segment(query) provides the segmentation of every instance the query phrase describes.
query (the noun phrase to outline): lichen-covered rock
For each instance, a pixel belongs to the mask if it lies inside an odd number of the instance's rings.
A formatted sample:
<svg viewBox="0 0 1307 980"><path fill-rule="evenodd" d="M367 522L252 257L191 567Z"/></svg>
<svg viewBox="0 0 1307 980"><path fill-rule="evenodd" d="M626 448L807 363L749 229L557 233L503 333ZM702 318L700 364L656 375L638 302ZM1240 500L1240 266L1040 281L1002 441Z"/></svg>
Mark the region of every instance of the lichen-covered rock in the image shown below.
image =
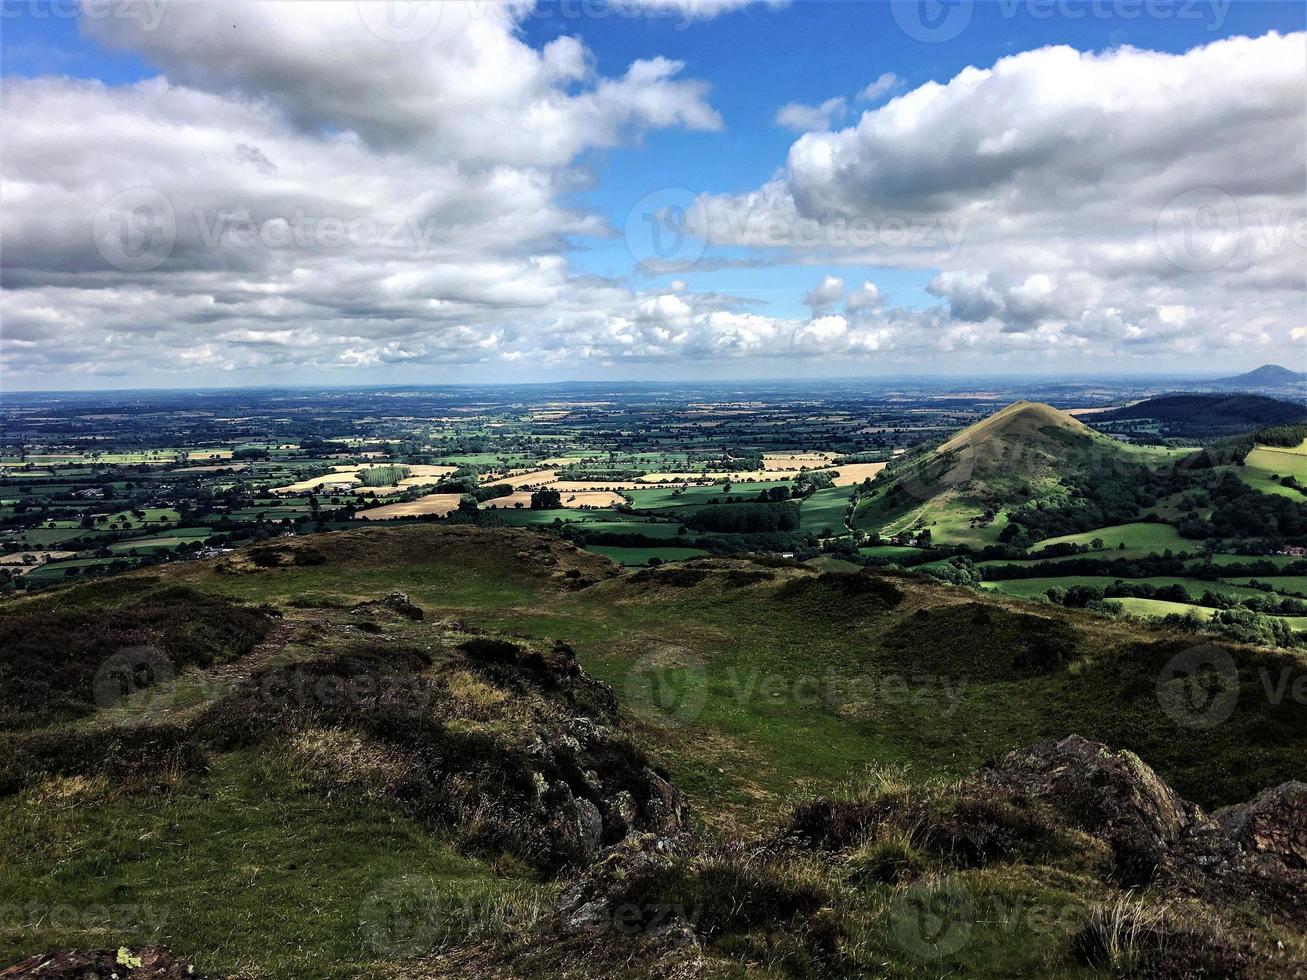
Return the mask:
<svg viewBox="0 0 1307 980"><path fill-rule="evenodd" d="M136 949L121 948L114 950L61 950L33 956L0 971L2 980L115 980L205 980L188 961L175 955L166 946L149 946ZM208 975L209 980L219 980L213 975Z"/></svg>

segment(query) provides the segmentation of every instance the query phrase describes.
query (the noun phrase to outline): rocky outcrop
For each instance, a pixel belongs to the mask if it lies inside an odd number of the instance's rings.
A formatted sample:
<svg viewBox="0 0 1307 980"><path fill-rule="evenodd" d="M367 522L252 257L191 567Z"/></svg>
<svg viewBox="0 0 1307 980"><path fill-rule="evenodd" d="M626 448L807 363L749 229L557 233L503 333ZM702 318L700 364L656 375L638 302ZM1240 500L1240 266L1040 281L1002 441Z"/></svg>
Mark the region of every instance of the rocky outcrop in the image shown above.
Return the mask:
<svg viewBox="0 0 1307 980"><path fill-rule="evenodd" d="M188 961L176 956L166 946L149 946L136 949L120 948L116 950L63 950L35 955L0 971L0 980L119 980L206 980ZM209 980L219 980L213 975L207 975Z"/></svg>
<svg viewBox="0 0 1307 980"><path fill-rule="evenodd" d="M1070 825L1109 844L1113 858L1113 877L1121 884L1132 887L1157 881L1162 887L1227 907L1250 902L1274 918L1300 926L1307 925L1307 782L1290 782L1264 792L1253 800L1206 815L1195 805L1181 799L1146 763L1129 751L1114 752L1103 745L1073 735L1059 742L1042 742L1008 754L979 778L984 787L998 787L1026 802L1049 807Z"/></svg>
<svg viewBox="0 0 1307 980"><path fill-rule="evenodd" d="M1112 848L1114 877L1129 887L1150 883L1171 845L1194 824L1200 815L1197 807L1183 800L1140 757L1129 751L1112 752L1107 746L1073 735L1059 741L1046 741L1006 754L992 769L980 775L982 783L1000 788L1020 798L1052 808L1070 825L1104 841Z"/></svg>

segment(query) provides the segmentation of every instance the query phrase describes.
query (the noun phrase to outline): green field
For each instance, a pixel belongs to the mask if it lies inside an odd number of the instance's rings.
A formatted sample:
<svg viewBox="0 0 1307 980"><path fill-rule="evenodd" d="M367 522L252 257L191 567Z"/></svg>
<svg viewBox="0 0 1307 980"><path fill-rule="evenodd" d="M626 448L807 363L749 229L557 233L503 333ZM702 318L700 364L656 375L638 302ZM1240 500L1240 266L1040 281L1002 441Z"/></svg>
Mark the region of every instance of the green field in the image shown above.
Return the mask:
<svg viewBox="0 0 1307 980"><path fill-rule="evenodd" d="M1160 553L1168 549L1174 552L1197 549L1200 543L1183 539L1174 527L1163 523L1141 522L1095 529L1091 531L1045 539L1035 543L1027 552L1032 554L1048 546L1059 544L1074 544L1088 546L1095 539L1102 539L1105 550L1120 550L1123 543L1127 552L1140 557L1151 552Z"/></svg>
<svg viewBox="0 0 1307 980"><path fill-rule="evenodd" d="M815 492L802 502L800 513L800 530L804 533L821 534L828 529L837 536L847 533L844 518L851 495L850 488L830 487Z"/></svg>
<svg viewBox="0 0 1307 980"><path fill-rule="evenodd" d="M1279 478L1286 476L1295 476L1301 484L1307 485L1307 443L1293 448L1269 447L1257 447L1248 455L1243 466L1231 468L1243 481L1263 492L1276 494L1300 502L1307 502L1307 497L1297 490L1280 484Z"/></svg>
<svg viewBox="0 0 1307 980"><path fill-rule="evenodd" d="M858 548L859 553L868 557L895 559L920 554L921 550L912 546L890 545L877 545Z"/></svg>
<svg viewBox="0 0 1307 980"><path fill-rule="evenodd" d="M1195 599L1207 591L1237 599L1268 595L1260 590L1225 583L1175 577L1150 577L1134 579L1123 579L1113 576L1069 575L1065 576L988 581L983 583L983 588L1021 597L1031 597L1046 593L1051 587L1067 588L1078 586L1105 588L1117 582L1146 584L1161 588L1174 585L1182 585Z"/></svg>
<svg viewBox="0 0 1307 980"><path fill-rule="evenodd" d="M1136 598L1119 598L1111 600L1120 604L1126 613L1134 616L1145 617L1173 615L1185 615L1192 613L1204 620L1210 619L1214 612L1211 608L1196 605L1160 600Z"/></svg>

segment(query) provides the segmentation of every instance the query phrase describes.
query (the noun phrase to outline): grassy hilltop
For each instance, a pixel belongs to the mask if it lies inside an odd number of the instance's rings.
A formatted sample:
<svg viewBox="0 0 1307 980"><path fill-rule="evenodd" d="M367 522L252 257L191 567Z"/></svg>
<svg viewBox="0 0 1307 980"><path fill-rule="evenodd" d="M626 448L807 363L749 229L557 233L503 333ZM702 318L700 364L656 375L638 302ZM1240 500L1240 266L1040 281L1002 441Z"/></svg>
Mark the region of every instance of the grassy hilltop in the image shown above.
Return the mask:
<svg viewBox="0 0 1307 980"><path fill-rule="evenodd" d="M1068 498L1068 481L1087 478L1098 472L1165 460L1170 453L1131 446L1101 434L1070 415L1046 405L1019 400L933 447L891 465L871 494L864 495L856 511L853 525L889 535L929 526L936 540L979 546L995 542L1005 523L1003 510L1033 502L1055 503Z"/></svg>
<svg viewBox="0 0 1307 980"><path fill-rule="evenodd" d="M3 604L5 714L0 742L0 833L8 859L0 878L4 962L56 947L172 946L205 972L264 977L588 976L600 964L614 976L1091 975L1096 954L1085 949L1127 881L1158 908L1176 896L1147 860L1144 870L1009 788L957 781L1016 748L1073 734L1137 752L1178 794L1208 810L1239 802L1305 773L1307 706L1291 697L1268 699L1262 678L1302 677L1302 657L1228 645L1240 694L1219 725L1195 725L1186 679L1168 672L1193 637L955 588L907 573L824 573L784 560L702 559L631 572L550 536L520 530L410 525L279 540L213 559L59 589ZM692 949L663 931L561 933L554 911L606 879L592 852L629 832L635 849L651 830L672 841L640 906L697 909ZM1270 972L1304 954L1303 929L1253 901L1230 910L1196 888L1193 903L1150 931ZM904 900L963 892L974 909L964 945L928 946L902 934ZM883 831L834 830L830 807L877 816ZM1215 953L1199 940L1215 915L1239 949ZM1001 430L1039 418L1019 408Z"/></svg>

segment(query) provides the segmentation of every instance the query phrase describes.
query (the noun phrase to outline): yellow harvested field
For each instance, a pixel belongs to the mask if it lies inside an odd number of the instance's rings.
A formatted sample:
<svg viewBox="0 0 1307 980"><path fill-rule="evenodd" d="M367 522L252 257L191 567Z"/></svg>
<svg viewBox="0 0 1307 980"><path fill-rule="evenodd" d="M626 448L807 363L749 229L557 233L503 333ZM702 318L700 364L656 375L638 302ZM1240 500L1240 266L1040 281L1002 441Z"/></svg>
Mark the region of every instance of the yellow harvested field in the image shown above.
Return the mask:
<svg viewBox="0 0 1307 980"><path fill-rule="evenodd" d="M515 473L497 478L493 478L485 481L486 485L495 485L506 484L516 489L520 488L540 486L553 483L556 478L556 471L552 469L539 469Z"/></svg>
<svg viewBox="0 0 1307 980"><path fill-rule="evenodd" d="M402 465L407 467L410 473L410 478L419 477L442 477L447 476L457 471L458 467L446 464L410 464L398 463L397 465Z"/></svg>
<svg viewBox="0 0 1307 980"><path fill-rule="evenodd" d="M813 469L827 466L836 455L832 453L815 451L800 453L763 453L763 466L765 471L797 471L804 468Z"/></svg>
<svg viewBox="0 0 1307 980"><path fill-rule="evenodd" d="M837 471L839 475L834 478L834 485L838 487L853 486L862 483L865 479L873 478L886 467L887 462L875 462L873 463L856 463L839 465L831 468Z"/></svg>
<svg viewBox="0 0 1307 980"><path fill-rule="evenodd" d="M248 464L242 463L231 463L227 464L200 465L181 467L171 471L177 473L205 473L223 471L239 472L245 469Z"/></svg>
<svg viewBox="0 0 1307 980"><path fill-rule="evenodd" d="M352 488L352 491L364 497L372 496L374 495L379 497L392 495L403 492L411 488L408 486L399 485L395 486L373 487L364 487L360 486Z"/></svg>
<svg viewBox="0 0 1307 980"><path fill-rule="evenodd" d="M358 517L371 520L383 520L401 517L433 515L443 517L457 510L461 497L459 494L430 494L412 501L389 504L359 512Z"/></svg>
<svg viewBox="0 0 1307 980"><path fill-rule="evenodd" d="M285 486L271 489L270 493L281 494L289 494L300 493L317 490L329 486L335 488L347 488L353 486L357 481L354 471L334 473L308 479Z"/></svg>
<svg viewBox="0 0 1307 980"><path fill-rule="evenodd" d="M565 492L561 494L563 508L601 508L610 507L626 503L625 499L619 494L609 491L583 491ZM484 509L513 509L519 504L524 508L529 508L532 495L530 491L518 491L509 495L485 501L480 505ZM552 490L557 485L551 485Z"/></svg>
<svg viewBox="0 0 1307 980"><path fill-rule="evenodd" d="M359 473L376 465L402 465L408 468L410 475L399 482L398 489L438 482L440 478L457 471L457 467L449 465L423 464L382 463L365 465L355 464L332 466L333 473L273 489L270 493L300 493L314 490L327 485L339 488L351 488L361 483ZM393 493L397 488L382 488L373 489Z"/></svg>
<svg viewBox="0 0 1307 980"><path fill-rule="evenodd" d="M580 508L589 507L602 508L615 506L628 502L620 494L610 491L582 491L580 492L562 494L562 503L565 508Z"/></svg>
<svg viewBox="0 0 1307 980"><path fill-rule="evenodd" d="M523 508L530 508L531 491L518 491L511 494L482 502L480 506L484 509L513 509L519 505Z"/></svg>

